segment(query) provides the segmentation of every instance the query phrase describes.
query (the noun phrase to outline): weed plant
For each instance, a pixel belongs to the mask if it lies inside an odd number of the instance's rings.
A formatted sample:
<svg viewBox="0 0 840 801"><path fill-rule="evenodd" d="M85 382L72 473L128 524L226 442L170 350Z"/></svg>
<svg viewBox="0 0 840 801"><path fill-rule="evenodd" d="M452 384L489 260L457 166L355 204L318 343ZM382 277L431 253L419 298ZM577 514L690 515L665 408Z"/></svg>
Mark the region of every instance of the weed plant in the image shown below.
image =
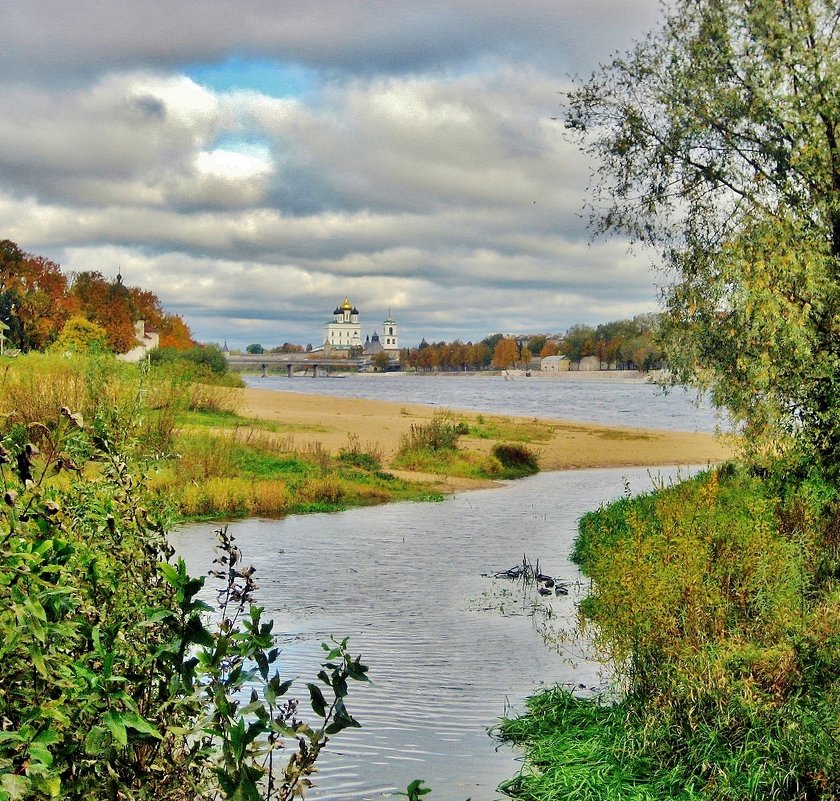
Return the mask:
<svg viewBox="0 0 840 801"><path fill-rule="evenodd" d="M512 443L498 443L492 447L492 455L497 459L501 466L500 478L515 479L535 474L539 471L539 462L538 455L524 445Z"/></svg>

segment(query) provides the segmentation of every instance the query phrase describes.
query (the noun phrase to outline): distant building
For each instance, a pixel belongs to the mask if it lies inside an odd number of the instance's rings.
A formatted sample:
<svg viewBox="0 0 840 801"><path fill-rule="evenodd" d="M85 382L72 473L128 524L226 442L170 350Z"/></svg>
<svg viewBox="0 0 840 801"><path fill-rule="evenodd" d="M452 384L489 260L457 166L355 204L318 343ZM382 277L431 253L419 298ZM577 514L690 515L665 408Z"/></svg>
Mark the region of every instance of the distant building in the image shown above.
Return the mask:
<svg viewBox="0 0 840 801"><path fill-rule="evenodd" d="M366 339L364 347L364 355L369 356L374 356L384 350L379 336L377 332L374 332L372 336L366 336Z"/></svg>
<svg viewBox="0 0 840 801"><path fill-rule="evenodd" d="M399 348L397 326L391 315L390 308L388 312L388 317L384 320L383 325L382 346L384 350L391 352L398 352Z"/></svg>
<svg viewBox="0 0 840 801"><path fill-rule="evenodd" d="M565 372L570 370L571 366L571 362L566 356L558 355L541 358L540 363L540 369L544 372Z"/></svg>
<svg viewBox="0 0 840 801"><path fill-rule="evenodd" d="M160 336L156 329L146 325L145 320L140 320L134 323L135 347L130 350L126 353L117 355L117 359L128 362L138 362L152 349L158 347Z"/></svg>
<svg viewBox="0 0 840 801"><path fill-rule="evenodd" d="M367 356L373 356L384 350L393 360L397 358L399 353L399 341L398 337L397 324L391 316L389 308L388 317L384 320L381 338L378 332L374 331L372 335L367 336L364 347L364 354Z"/></svg>
<svg viewBox="0 0 840 801"><path fill-rule="evenodd" d="M352 347L362 347L361 336L361 326L359 320L359 311L350 302L346 296L343 303L334 310L332 321L325 323L325 349L343 352L349 352Z"/></svg>

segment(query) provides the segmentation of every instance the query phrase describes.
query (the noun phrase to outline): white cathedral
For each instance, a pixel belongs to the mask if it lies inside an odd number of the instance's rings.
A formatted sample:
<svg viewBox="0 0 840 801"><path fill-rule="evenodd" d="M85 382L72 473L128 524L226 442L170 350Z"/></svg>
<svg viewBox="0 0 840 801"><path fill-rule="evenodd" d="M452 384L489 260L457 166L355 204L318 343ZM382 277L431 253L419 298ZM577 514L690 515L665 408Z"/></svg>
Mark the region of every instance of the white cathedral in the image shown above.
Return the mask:
<svg viewBox="0 0 840 801"><path fill-rule="evenodd" d="M342 303L333 311L333 319L324 325L325 331L324 349L329 351L346 352L355 347L361 347L366 355L374 355L382 349L392 355L398 354L399 348L397 326L389 311L388 316L383 323L382 337L375 330L372 336L367 337L364 344L361 339L361 328L358 309L345 297Z"/></svg>

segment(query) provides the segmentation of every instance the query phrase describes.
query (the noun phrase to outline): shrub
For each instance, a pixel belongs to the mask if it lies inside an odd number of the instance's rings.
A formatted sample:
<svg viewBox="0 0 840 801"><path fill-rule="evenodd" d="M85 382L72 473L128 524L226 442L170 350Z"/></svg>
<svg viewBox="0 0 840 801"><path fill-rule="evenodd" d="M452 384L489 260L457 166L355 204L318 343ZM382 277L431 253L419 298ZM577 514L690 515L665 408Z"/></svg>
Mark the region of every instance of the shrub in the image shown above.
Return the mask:
<svg viewBox="0 0 840 801"><path fill-rule="evenodd" d="M346 640L325 645L326 659L316 681L308 686L317 726L302 721L296 703L283 699L291 683L270 672L279 655L270 624L253 604L254 570L241 565L241 553L225 530L220 531L221 551L214 576L222 582L216 627L207 628L206 613L215 611L197 598L205 580L188 576L182 559L175 562L164 532L169 518L138 481L129 455L114 448L117 429L122 440L132 421L95 417L88 429L79 414L64 410L54 430L43 431L40 448L4 437L0 443L0 480L5 494L0 513L0 796L4 800L56 798L81 801L93 798L291 800L301 794L329 735L358 724L344 706L348 680L366 680L366 667L349 654ZM91 453L98 459L95 472L84 465ZM251 689L251 702L245 707L239 699Z"/></svg>
<svg viewBox="0 0 840 801"><path fill-rule="evenodd" d="M457 449L459 439L462 434L468 432L468 426L465 432L452 419L448 413L436 412L427 424L412 424L408 433L403 435L398 453L403 455L417 451L428 451L432 452L445 451L453 451Z"/></svg>
<svg viewBox="0 0 840 801"><path fill-rule="evenodd" d="M376 446L368 445L368 450L362 450L358 435L351 433L348 436L348 445L339 449L338 460L344 464L357 467L374 472L381 469L381 452Z"/></svg>
<svg viewBox="0 0 840 801"><path fill-rule="evenodd" d="M781 486L776 479L763 481L748 471L726 468L638 498L627 497L583 518L574 556L592 579L592 593L581 606L582 622L609 666L622 700L615 713L624 720L619 737L605 739L591 729L579 730L572 718L559 736L585 744L584 751L605 748L613 765L644 767L650 785L642 785L640 797L673 797L656 782L670 782L669 787L698 788L703 799L836 799L840 794L840 634L837 574L825 571L826 542L835 537L838 507L835 490L818 481ZM592 798L620 795L600 774L593 771Z"/></svg>
<svg viewBox="0 0 840 801"><path fill-rule="evenodd" d="M151 350L149 354L149 362L154 365L168 365L175 366L181 371L189 373L191 366L193 378L209 374L219 376L225 375L228 371L227 361L224 354L218 346L210 344L208 345L198 345L192 348L183 350L172 347L161 347Z"/></svg>
<svg viewBox="0 0 840 801"><path fill-rule="evenodd" d="M539 472L538 455L528 448L520 444L498 443L492 447L492 455L498 460L502 467L501 478L518 478Z"/></svg>

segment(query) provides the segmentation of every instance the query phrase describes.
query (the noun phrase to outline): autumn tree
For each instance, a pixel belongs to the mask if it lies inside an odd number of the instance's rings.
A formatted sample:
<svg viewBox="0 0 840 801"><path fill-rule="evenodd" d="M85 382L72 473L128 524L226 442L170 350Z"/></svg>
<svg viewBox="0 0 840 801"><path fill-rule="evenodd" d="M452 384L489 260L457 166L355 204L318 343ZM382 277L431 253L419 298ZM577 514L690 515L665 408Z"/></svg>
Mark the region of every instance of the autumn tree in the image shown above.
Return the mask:
<svg viewBox="0 0 840 801"><path fill-rule="evenodd" d="M158 325L158 329L160 337L160 347L167 347L174 348L178 350L187 350L196 346L197 344L193 338L192 333L189 327L179 315L175 314L166 314Z"/></svg>
<svg viewBox="0 0 840 801"><path fill-rule="evenodd" d="M381 350L373 356L371 362L378 371L383 371L387 370L391 363L389 355L385 350Z"/></svg>
<svg viewBox="0 0 840 801"><path fill-rule="evenodd" d="M25 253L15 243L4 239L0 244L0 318L9 328L7 336L11 345L25 351L44 348L56 338L72 312L73 305L67 294L67 280L58 265L46 258Z"/></svg>
<svg viewBox="0 0 840 801"><path fill-rule="evenodd" d="M133 312L131 291L122 284L121 277L111 282L100 273L95 271L84 271L74 274L71 291L83 315L106 330L108 347L118 353L126 352L135 346L134 324L135 316Z"/></svg>
<svg viewBox="0 0 840 801"><path fill-rule="evenodd" d="M515 339L511 338L502 338L497 341L493 354L491 365L496 369L505 369L512 366L516 362L518 355L518 348Z"/></svg>
<svg viewBox="0 0 840 801"><path fill-rule="evenodd" d="M676 379L710 389L715 402L730 409L749 434L746 440L765 452L795 445L804 456L836 470L840 454L840 22L840 7L828 0L752 0L678 0L669 7L664 24L629 53L617 58L571 92L566 123L597 161L592 220L596 231L619 231L653 248L672 279L664 291L663 339L668 343L668 361Z"/></svg>

